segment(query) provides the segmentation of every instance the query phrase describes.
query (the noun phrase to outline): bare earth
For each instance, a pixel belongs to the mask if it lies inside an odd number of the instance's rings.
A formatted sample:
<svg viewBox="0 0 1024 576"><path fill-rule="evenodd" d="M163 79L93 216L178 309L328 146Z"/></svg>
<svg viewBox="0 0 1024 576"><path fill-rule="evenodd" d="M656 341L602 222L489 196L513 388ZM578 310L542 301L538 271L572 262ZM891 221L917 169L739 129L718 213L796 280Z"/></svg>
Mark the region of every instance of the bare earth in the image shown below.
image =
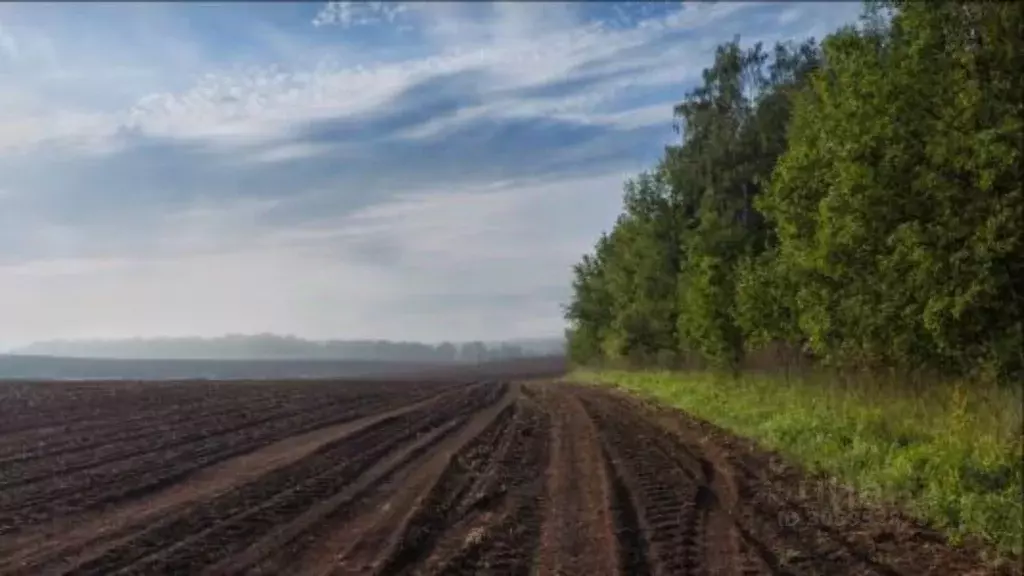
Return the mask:
<svg viewBox="0 0 1024 576"><path fill-rule="evenodd" d="M948 546L941 537L895 513L866 507L842 490L803 476L774 457L707 424L612 391L545 382L461 381L454 378L428 382L124 383L0 384L0 574L282 574L297 575L484 574L601 575L910 574L962 575L991 573L972 552Z"/></svg>

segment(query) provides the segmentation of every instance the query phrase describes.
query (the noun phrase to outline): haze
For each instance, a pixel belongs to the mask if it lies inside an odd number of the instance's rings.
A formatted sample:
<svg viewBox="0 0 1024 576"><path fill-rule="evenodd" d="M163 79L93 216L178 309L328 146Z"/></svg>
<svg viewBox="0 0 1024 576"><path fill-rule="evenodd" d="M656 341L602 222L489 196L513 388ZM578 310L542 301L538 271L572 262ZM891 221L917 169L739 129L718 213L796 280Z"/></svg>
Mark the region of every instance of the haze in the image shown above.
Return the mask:
<svg viewBox="0 0 1024 576"><path fill-rule="evenodd" d="M674 140L671 108L695 82L717 44L736 33L747 43L823 35L857 16L860 4L537 4L343 3L317 4L0 4L0 315L5 325L0 346L11 349L39 340L275 333L314 339L378 339L440 342L560 336L564 325L560 307L569 296L571 267L618 215L623 179L654 163L664 144Z"/></svg>

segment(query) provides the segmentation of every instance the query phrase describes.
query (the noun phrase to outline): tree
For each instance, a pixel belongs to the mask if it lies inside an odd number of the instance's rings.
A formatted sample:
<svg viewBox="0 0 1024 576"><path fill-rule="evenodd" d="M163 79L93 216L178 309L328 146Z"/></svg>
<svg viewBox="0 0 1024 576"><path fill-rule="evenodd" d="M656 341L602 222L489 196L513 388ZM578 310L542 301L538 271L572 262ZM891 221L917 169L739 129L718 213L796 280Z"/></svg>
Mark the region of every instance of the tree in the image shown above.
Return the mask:
<svg viewBox="0 0 1024 576"><path fill-rule="evenodd" d="M983 367L1002 376L1021 370L1021 304L1022 204L1020 179L1021 133L1021 6L1017 4L896 3L891 25L843 29L825 41L825 65L799 100L791 129L790 147L778 164L770 191L759 207L778 228L780 259L797 287L798 323L817 353L842 361L909 368L930 367L967 372Z"/></svg>
<svg viewBox="0 0 1024 576"><path fill-rule="evenodd" d="M453 362L457 359L458 350L456 346L449 342L443 342L436 347L436 352L439 359L444 362Z"/></svg>
<svg viewBox="0 0 1024 576"><path fill-rule="evenodd" d="M741 265L749 265L771 242L771 231L754 206L779 157L786 149L786 128L790 116L792 96L819 65L819 53L813 40L799 45L778 44L770 56L759 43L744 52L736 40L717 49L714 65L703 72L704 84L691 92L675 111L684 140L682 146L668 151L667 163L673 173L672 180L684 219L679 278L679 335L682 348L695 350L718 364L735 365L744 353L744 342L756 327L744 327L738 320L738 291L743 287L735 282ZM754 300L745 295L747 305Z"/></svg>
<svg viewBox="0 0 1024 576"><path fill-rule="evenodd" d="M746 351L776 342L811 351L823 360L865 367L939 370L1003 380L1024 377L1024 195L1021 174L1024 109L1024 3L908 2L870 2L860 26L844 27L822 41L741 49L738 39L721 46L699 84L674 110L681 143L667 148L656 168L626 183L621 217L574 269L573 297L566 309L569 351L576 361L621 360L649 363L656 358L694 352L720 365L736 365Z"/></svg>

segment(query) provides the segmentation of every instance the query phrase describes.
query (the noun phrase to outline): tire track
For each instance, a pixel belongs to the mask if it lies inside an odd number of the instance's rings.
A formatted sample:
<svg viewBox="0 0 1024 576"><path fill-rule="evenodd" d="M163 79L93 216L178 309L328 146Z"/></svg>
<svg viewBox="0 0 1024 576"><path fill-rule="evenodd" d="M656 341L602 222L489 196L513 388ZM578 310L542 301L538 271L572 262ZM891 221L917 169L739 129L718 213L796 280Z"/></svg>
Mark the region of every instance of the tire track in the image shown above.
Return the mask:
<svg viewBox="0 0 1024 576"><path fill-rule="evenodd" d="M76 388L66 396L57 388L44 390L41 414L52 414L67 404L89 436L80 445L94 444L105 437L128 443L115 450L145 449L137 430L119 429L103 403L108 397L156 416L151 424L135 419L140 431L170 426L171 444L201 428L217 434L207 440L211 455L241 450L233 456L194 462L190 457L204 452L165 450L168 442L154 442L151 455L124 469L108 463L96 477L68 474L91 503L112 502L110 511L69 510L56 519L0 535L0 574L34 575L164 574L342 576L475 575L616 576L894 575L1001 574L900 517L858 516L853 525L832 523L832 516L866 511L852 501L839 504L805 490L811 480L767 454L700 421L606 389L552 384L467 383L453 380L420 385L367 384L342 390L320 383L301 388L232 387L156 386ZM111 451L83 448L63 435L73 428L52 427L45 432L0 437L7 448L28 441L43 470L110 455ZM252 428L254 437L223 432L240 421L212 422L270 399L281 398L290 404L268 409L297 416ZM47 483L35 482L0 509L0 518L17 508L38 515L48 493L64 504L73 503L70 488ZM124 496L161 478L174 483L130 500ZM171 477L167 471L198 465L187 477ZM12 427L22 427L42 418L28 414ZM197 406L195 418L183 418L182 406ZM181 403L159 412L161 397ZM359 419L316 427L353 416ZM71 407L81 397L86 407Z"/></svg>
<svg viewBox="0 0 1024 576"><path fill-rule="evenodd" d="M511 428L511 441L492 471L471 495L472 499L467 501L464 526L469 531L463 536L460 530L452 531L456 541L449 543L441 542L438 549L450 552L431 556L417 574L458 576L484 574L528 575L532 570L539 547L546 485L543 473L548 464L549 420L540 407L524 397L520 403Z"/></svg>
<svg viewBox="0 0 1024 576"><path fill-rule="evenodd" d="M621 484L619 500L631 498L637 511L637 520L649 553L647 570L652 574L692 574L749 575L774 573L770 566L742 536L742 532L722 502L722 494L728 494L728 486L719 476L713 464L697 450L679 443L666 431L632 407L615 401L612 397L599 398L590 394L583 402L605 432L605 451ZM622 562L630 564L628 572L638 571L638 559L626 557ZM625 546L644 547L634 539ZM621 494L624 489L631 495Z"/></svg>
<svg viewBox="0 0 1024 576"><path fill-rule="evenodd" d="M603 433L609 460L636 505L637 519L649 551L647 562L651 574L828 575L876 575L1017 574L1010 569L986 567L980 558L937 541L914 538L921 529L891 513L884 521L851 519L859 523L860 532L830 523L829 518L853 513L862 514L867 509L853 503L856 495L849 493L838 503L832 488L821 489L820 485L778 462L777 457L756 450L752 445L679 413L620 393L581 387L575 390ZM905 539L902 547L878 545L899 538ZM626 573L642 573L634 567Z"/></svg>
<svg viewBox="0 0 1024 576"><path fill-rule="evenodd" d="M699 487L691 475L662 453L650 440L653 436L645 423L624 418L623 414L616 414L613 406L597 402L592 398L584 398L584 404L604 434L605 449L616 473L634 501L640 530L649 551L648 564L651 575L671 575L686 576L700 573L702 538Z"/></svg>
<svg viewBox="0 0 1024 576"><path fill-rule="evenodd" d="M538 575L585 574L597 576L618 574L621 562L630 574L642 574L636 569L642 564L630 560L620 561L620 555L633 552L635 541L621 547L616 539L617 523L627 524L636 520L617 519L618 508L612 501L622 496L613 492L615 485L605 461L605 456L596 427L576 397L563 389L547 386L538 386L533 394L545 406L552 421L551 434L551 460L547 472L548 494L537 569Z"/></svg>
<svg viewBox="0 0 1024 576"><path fill-rule="evenodd" d="M410 574L477 574L482 573L527 574L531 568L540 537L541 505L544 489L543 471L547 466L548 420L542 408L525 396L520 396L516 402L505 409L489 428L454 458L437 483L410 517L382 563L374 567L372 574L385 575Z"/></svg>
<svg viewBox="0 0 1024 576"><path fill-rule="evenodd" d="M34 574L56 563L72 564L84 561L83 554L97 556L130 536L142 526L191 503L208 500L237 486L254 481L276 469L292 464L310 455L328 443L337 442L381 421L422 407L433 400L426 400L390 411L296 435L261 449L203 469L186 482L173 486L145 500L129 504L75 523L57 523L13 541L8 554L0 564L0 572L9 573L15 567L27 574Z"/></svg>
<svg viewBox="0 0 1024 576"><path fill-rule="evenodd" d="M152 546L129 545L71 573L78 574L108 574L116 570L118 574L192 574L229 558L280 526L285 526L319 503L329 499L354 481L388 453L420 434L444 425L480 398L479 390L471 390L453 403L434 402L425 407L384 420L291 466L286 467L200 507L192 513L159 527L144 540ZM169 547L165 544L175 541L180 543ZM119 551L127 552L126 557L119 555ZM179 537L191 534L183 540Z"/></svg>
<svg viewBox="0 0 1024 576"><path fill-rule="evenodd" d="M76 574L105 574L132 567L141 562L155 562L160 558L168 559L173 555L188 555L197 548L217 547L216 541L231 532L231 526L248 516L263 512L266 507L289 495L309 495L334 473L344 480L347 466L367 465L361 451L373 455L373 447L378 445L386 447L389 436L400 438L405 434L413 434L431 420L422 417L430 411L432 402L409 411L389 413L344 438L324 444L304 458L274 469L250 482L239 484L209 500L192 503L168 514L159 521L128 535L96 554L87 554L71 564L61 563L47 567L48 572ZM154 570L160 571L160 564L154 564ZM371 450L362 450L368 443ZM228 547L233 550L237 543Z"/></svg>
<svg viewBox="0 0 1024 576"><path fill-rule="evenodd" d="M460 452L455 454L430 490L418 502L412 513L405 520L378 563L371 569L373 574L399 574L411 571L416 565L424 560L437 545L447 527L459 514L464 514L463 505L481 478L493 464L491 458L507 450L507 441L516 411L515 403L502 408L494 420Z"/></svg>
<svg viewBox="0 0 1024 576"><path fill-rule="evenodd" d="M324 531L317 541L307 546L302 559L291 564L280 562L251 574L279 573L286 565L291 573L302 575L348 574L354 576L370 572L387 557L389 551L394 549L419 505L437 485L450 461L486 430L519 397L519 385L494 385L493 401L474 415L451 437L438 444L435 450L396 473L392 480L361 499L358 507L348 520Z"/></svg>
<svg viewBox="0 0 1024 576"><path fill-rule="evenodd" d="M45 472L27 481L14 480L15 486L0 490L0 535L21 533L37 525L107 507L125 500L141 498L180 482L200 469L260 448L293 435L357 419L405 403L415 402L427 396L444 391L445 387L408 388L405 397L390 393L385 388L376 394L333 394L305 411L293 406L275 415L253 414L223 425L201 412L191 426L180 424L183 434L173 427L168 439L132 447L117 454L59 473Z"/></svg>

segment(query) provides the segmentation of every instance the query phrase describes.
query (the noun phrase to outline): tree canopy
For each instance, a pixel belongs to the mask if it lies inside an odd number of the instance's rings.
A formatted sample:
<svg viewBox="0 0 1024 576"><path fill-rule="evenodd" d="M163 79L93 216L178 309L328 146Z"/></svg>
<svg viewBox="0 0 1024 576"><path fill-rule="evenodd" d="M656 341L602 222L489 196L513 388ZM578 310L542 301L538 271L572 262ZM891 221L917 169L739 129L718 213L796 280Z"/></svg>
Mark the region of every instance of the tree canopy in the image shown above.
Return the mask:
<svg viewBox="0 0 1024 576"><path fill-rule="evenodd" d="M1024 3L893 2L867 4L862 21L816 41L744 48L738 38L719 47L702 80L673 110L681 143L668 147L658 165L626 183L620 219L574 269L573 296L566 308L570 355L577 361L671 362L693 354L720 366L736 366L746 354L775 343L806 351L824 362L865 367L938 370L993 379L1020 378L1024 372L1024 198L1020 165L1024 132Z"/></svg>

